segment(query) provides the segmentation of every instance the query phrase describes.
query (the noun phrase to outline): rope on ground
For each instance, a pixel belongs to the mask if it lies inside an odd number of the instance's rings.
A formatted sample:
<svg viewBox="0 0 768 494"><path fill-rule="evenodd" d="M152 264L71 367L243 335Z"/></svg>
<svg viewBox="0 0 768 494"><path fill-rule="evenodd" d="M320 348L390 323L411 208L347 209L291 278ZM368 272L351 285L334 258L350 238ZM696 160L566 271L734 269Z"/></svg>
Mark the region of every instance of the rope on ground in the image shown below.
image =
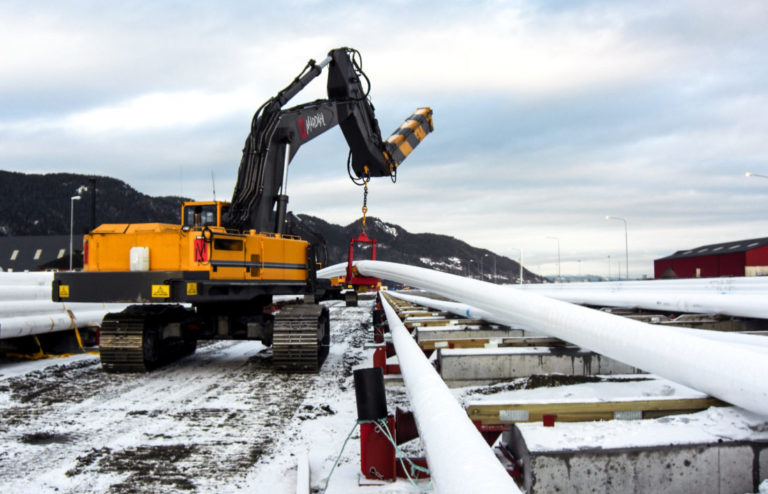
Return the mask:
<svg viewBox="0 0 768 494"><path fill-rule="evenodd" d="M82 353L94 355L99 355L99 352L91 352L86 350L83 345L81 336L79 330L77 326L75 317L73 313L70 309L67 309L67 313L70 317L78 345Z"/></svg>
<svg viewBox="0 0 768 494"><path fill-rule="evenodd" d="M358 420L353 426L350 432L346 438L327 478L322 492L326 492L332 475L339 462L349 440L358 426L365 423L374 423L376 427L380 430L393 446L396 453L396 458L400 461L407 478L413 487L419 490L419 492L428 492L431 490L432 482L431 476L428 484L424 487L419 486L412 477L413 474L414 478L419 472L425 473L426 475L430 474L429 469L420 466L414 463L396 443L386 421L386 417L375 420ZM409 463L408 467L405 466L404 460Z"/></svg>

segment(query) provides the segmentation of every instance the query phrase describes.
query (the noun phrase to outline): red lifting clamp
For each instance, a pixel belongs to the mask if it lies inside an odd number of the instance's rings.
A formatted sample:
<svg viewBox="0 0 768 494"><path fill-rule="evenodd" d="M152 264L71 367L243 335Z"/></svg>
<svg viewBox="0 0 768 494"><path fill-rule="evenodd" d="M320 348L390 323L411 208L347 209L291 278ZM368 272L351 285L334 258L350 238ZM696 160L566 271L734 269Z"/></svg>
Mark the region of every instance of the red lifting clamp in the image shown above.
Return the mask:
<svg viewBox="0 0 768 494"><path fill-rule="evenodd" d="M358 237L350 239L348 261L346 276L346 282L348 285L359 286L376 286L380 281L380 279L373 277L365 277L359 276L357 269L353 266L354 256L354 249L356 244L371 244L372 248L371 256L371 260L376 260L376 240L368 237L366 233L362 232Z"/></svg>

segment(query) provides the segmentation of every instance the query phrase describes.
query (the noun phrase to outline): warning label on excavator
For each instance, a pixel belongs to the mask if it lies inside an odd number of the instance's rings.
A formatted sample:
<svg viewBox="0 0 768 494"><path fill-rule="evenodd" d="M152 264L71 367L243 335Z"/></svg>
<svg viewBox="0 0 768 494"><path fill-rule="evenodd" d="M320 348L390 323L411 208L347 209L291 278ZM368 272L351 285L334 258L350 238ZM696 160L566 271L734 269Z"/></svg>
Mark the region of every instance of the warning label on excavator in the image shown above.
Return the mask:
<svg viewBox="0 0 768 494"><path fill-rule="evenodd" d="M69 290L69 286L67 285L59 285L59 297L62 298L68 298L70 295Z"/></svg>
<svg viewBox="0 0 768 494"><path fill-rule="evenodd" d="M152 285L151 294L153 298L170 298L170 286L162 284L163 285Z"/></svg>
<svg viewBox="0 0 768 494"><path fill-rule="evenodd" d="M191 296L198 295L198 287L196 282L188 282L186 285L186 292L188 296Z"/></svg>

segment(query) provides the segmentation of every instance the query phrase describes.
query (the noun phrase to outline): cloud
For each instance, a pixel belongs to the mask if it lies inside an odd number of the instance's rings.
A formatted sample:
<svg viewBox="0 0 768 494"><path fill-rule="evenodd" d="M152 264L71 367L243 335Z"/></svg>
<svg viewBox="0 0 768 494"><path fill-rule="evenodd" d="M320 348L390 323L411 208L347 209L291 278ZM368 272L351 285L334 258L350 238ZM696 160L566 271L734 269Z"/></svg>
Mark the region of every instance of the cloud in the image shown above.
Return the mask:
<svg viewBox="0 0 768 494"><path fill-rule="evenodd" d="M652 259L685 247L766 234L763 206L768 200L768 182L743 178L744 171L765 172L768 93L768 9L762 1L742 1L737 8L722 2L542 2L518 1L383 3L296 1L281 4L189 1L183 4L149 3L96 4L88 1L66 1L41 8L33 3L9 1L0 6L0 43L13 49L0 51L0 168L30 172L67 171L113 175L152 195L183 194L199 198L211 197L210 173L214 170L218 197L228 197L234 186L243 141L254 109L294 78L309 58L322 59L329 48L348 45L360 49L383 134L391 133L416 106L433 106L436 129L403 164L397 185L379 179L371 185L370 213L411 230L445 233L516 258L521 246L530 262L553 270L554 244L546 236L560 237L564 268L606 271L607 258L624 259L622 226L603 220L607 213L628 219L632 272L650 274ZM346 143L337 129L306 145L293 162L288 185L292 209L346 224L359 217L363 193L345 177ZM323 76L295 99L295 103L325 97Z"/></svg>

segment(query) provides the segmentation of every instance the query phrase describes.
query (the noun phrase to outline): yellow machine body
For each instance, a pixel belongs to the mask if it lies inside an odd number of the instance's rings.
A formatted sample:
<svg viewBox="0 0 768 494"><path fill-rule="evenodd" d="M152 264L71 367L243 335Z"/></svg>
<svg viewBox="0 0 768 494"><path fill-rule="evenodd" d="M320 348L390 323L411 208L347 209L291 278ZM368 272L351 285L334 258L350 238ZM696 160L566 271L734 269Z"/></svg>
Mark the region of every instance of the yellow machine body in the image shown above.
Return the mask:
<svg viewBox="0 0 768 494"><path fill-rule="evenodd" d="M307 256L308 242L293 236L254 232L240 233L228 232L221 224L222 213L229 205L224 202L186 202L182 207L182 225L156 223L132 224L103 224L84 237L84 271L94 272L149 271L208 271L210 280L222 280L303 281L307 279Z"/></svg>

